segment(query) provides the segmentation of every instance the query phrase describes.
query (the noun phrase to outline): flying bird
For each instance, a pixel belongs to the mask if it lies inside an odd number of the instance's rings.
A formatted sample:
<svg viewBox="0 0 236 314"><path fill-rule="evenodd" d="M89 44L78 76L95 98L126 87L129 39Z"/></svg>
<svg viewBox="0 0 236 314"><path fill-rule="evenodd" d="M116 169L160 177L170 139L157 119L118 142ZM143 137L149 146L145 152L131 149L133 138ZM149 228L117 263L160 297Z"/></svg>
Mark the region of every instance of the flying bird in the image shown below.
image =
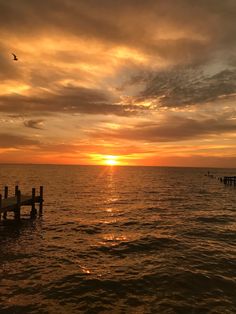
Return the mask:
<svg viewBox="0 0 236 314"><path fill-rule="evenodd" d="M18 60L17 56L13 53L12 54L14 58L13 59L14 61L18 61Z"/></svg>

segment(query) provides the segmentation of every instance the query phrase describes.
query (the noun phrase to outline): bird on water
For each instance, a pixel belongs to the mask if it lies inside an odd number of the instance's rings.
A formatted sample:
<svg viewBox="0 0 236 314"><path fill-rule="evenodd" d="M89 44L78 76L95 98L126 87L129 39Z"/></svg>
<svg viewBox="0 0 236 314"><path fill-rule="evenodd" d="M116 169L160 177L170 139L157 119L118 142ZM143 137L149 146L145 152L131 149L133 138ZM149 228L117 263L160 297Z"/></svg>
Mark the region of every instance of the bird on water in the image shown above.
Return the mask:
<svg viewBox="0 0 236 314"><path fill-rule="evenodd" d="M13 59L14 61L18 61L18 60L17 56L13 53L12 54L14 58Z"/></svg>

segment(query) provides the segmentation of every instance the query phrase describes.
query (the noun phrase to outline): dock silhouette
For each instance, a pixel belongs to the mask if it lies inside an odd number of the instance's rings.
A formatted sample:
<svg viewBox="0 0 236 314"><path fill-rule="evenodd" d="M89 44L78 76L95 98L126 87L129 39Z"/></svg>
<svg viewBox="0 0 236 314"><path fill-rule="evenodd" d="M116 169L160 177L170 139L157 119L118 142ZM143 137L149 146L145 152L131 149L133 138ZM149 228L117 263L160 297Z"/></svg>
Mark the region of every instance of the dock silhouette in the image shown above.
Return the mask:
<svg viewBox="0 0 236 314"><path fill-rule="evenodd" d="M38 204L38 214L42 216L43 208L43 186L40 186L39 194L37 197L36 193L36 189L32 187L32 191L31 195L26 195L22 194L17 184L17 186L15 186L15 191L14 195L9 197L9 191L8 186L4 186L4 198L1 193L0 196L0 221L3 215L3 219L6 219L7 217L8 212L13 212L14 214L14 218L18 220L21 218L21 207L24 206L29 206L30 208L30 217L35 217L37 214L37 209L35 205Z"/></svg>
<svg viewBox="0 0 236 314"><path fill-rule="evenodd" d="M225 176L222 178L220 178L220 181L224 183L226 185L231 185L232 187L232 185L236 186L236 176Z"/></svg>

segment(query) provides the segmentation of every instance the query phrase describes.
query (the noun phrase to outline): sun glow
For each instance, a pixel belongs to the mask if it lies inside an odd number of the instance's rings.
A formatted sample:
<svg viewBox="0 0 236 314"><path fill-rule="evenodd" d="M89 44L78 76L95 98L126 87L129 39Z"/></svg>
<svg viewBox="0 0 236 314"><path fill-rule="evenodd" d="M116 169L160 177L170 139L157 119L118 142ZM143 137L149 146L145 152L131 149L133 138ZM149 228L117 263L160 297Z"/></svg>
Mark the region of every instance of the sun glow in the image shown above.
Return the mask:
<svg viewBox="0 0 236 314"><path fill-rule="evenodd" d="M113 166L118 164L117 158L119 157L111 155L110 155L106 155L104 159L105 159L104 162L106 165Z"/></svg>
<svg viewBox="0 0 236 314"><path fill-rule="evenodd" d="M93 153L88 155L91 161L91 164L99 165L103 165L112 166L121 165L123 164L122 157L120 156L115 155L97 154Z"/></svg>

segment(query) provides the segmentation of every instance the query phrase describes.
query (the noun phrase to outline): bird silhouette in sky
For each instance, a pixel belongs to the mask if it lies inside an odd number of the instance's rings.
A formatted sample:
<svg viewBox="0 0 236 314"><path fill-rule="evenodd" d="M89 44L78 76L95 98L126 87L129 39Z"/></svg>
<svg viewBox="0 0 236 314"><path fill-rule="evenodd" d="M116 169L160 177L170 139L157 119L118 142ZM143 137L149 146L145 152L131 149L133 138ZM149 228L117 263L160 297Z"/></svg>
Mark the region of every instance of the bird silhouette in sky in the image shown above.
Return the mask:
<svg viewBox="0 0 236 314"><path fill-rule="evenodd" d="M12 54L14 58L13 59L14 61L18 61L18 60L17 56L13 53Z"/></svg>

